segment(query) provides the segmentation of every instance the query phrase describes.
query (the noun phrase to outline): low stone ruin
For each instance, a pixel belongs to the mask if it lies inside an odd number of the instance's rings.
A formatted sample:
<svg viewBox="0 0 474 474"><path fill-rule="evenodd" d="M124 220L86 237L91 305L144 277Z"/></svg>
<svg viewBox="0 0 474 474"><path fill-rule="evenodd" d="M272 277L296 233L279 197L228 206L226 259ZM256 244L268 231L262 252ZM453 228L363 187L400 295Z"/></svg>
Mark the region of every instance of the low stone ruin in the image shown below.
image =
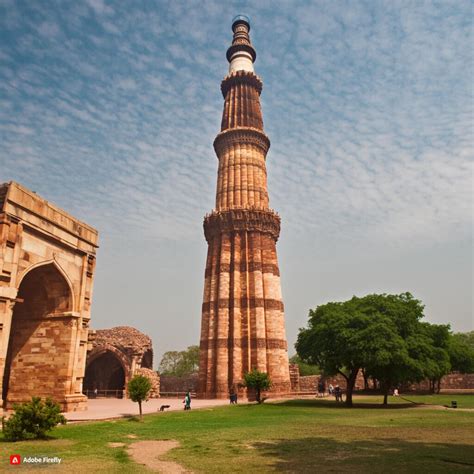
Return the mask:
<svg viewBox="0 0 474 474"><path fill-rule="evenodd" d="M126 389L129 380L136 374L146 375L152 383L152 390L151 397L159 397L160 387L159 375L153 369L153 351L151 338L131 326L120 326L109 329L92 330L89 332L88 347L83 391L89 398L98 397L111 397L122 398L127 396Z"/></svg>

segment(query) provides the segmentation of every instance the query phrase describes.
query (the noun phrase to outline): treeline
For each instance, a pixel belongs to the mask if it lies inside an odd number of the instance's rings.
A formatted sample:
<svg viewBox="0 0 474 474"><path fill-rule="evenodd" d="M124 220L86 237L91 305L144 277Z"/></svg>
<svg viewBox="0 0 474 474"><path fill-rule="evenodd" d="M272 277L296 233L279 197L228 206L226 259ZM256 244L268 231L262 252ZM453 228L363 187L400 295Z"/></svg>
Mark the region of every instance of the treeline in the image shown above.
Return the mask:
<svg viewBox="0 0 474 474"><path fill-rule="evenodd" d="M377 294L368 295L362 298L356 297L344 302L333 302L322 305L309 312L308 327L301 329L295 346L301 361L312 366L317 366L327 375L341 374L347 381L346 404L352 407L352 395L358 372L362 371L366 379L371 378L376 380L384 394L384 404L386 404L390 390L406 383L413 383L428 379L433 390L439 389L440 379L452 370L467 373L474 372L474 333L460 334L452 334L449 325L439 325L422 321L424 308L423 304L409 293L404 293L399 295Z"/></svg>

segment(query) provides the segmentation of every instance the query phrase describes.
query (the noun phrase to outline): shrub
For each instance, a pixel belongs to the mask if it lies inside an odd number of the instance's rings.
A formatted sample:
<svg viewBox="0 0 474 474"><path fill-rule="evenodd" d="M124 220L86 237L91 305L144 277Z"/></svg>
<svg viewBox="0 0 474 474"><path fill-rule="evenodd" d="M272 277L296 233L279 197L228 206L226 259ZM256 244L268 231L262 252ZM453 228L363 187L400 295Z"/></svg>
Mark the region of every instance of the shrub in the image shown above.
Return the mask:
<svg viewBox="0 0 474 474"><path fill-rule="evenodd" d="M128 384L128 393L131 400L138 403L139 407L140 419L142 419L142 402L147 400L152 387L150 380L146 376L140 375L135 375Z"/></svg>
<svg viewBox="0 0 474 474"><path fill-rule="evenodd" d="M244 374L244 384L246 387L255 389L256 393L256 401L261 404L263 401L261 398L261 390L268 390L271 386L271 381L269 376L267 373L259 371L255 369L250 372Z"/></svg>
<svg viewBox="0 0 474 474"><path fill-rule="evenodd" d="M61 408L59 404L48 398L43 402L40 397L33 397L31 402L20 404L14 404L15 413L7 420L3 417L2 422L5 439L12 441L41 438L46 438L46 433L51 430L57 425L66 423L66 419L61 413Z"/></svg>

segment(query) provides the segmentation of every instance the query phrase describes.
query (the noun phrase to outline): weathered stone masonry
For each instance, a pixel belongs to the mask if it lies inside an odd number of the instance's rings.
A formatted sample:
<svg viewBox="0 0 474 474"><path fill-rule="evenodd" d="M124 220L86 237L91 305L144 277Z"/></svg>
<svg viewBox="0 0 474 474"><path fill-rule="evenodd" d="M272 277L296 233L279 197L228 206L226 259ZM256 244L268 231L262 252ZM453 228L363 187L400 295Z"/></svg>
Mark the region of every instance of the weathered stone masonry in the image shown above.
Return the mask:
<svg viewBox="0 0 474 474"><path fill-rule="evenodd" d="M229 72L221 84L224 106L221 129L214 142L214 148L219 161L215 210L204 218L204 231L208 246L202 312L200 351L199 394L205 397L227 397L231 388L236 389L243 379L243 374L253 369L267 372L273 380L273 392L290 392L290 385L287 347L276 245L280 231L280 217L270 209L267 189L266 156L271 143L263 130L263 121L259 97L262 90L262 83L252 70L256 54L249 37L250 26L246 18L237 18L232 27L234 34L233 42L227 53Z"/></svg>
<svg viewBox="0 0 474 474"><path fill-rule="evenodd" d="M107 329L92 330L89 334L89 339L84 382L84 392L89 396L94 396L94 390L98 390L98 396L127 397L126 388L128 383L133 376L137 374L143 375L149 378L152 384L151 397L159 397L160 387L160 380L158 374L153 370L153 350L151 338L131 326L120 326Z"/></svg>
<svg viewBox="0 0 474 474"><path fill-rule="evenodd" d="M0 186L0 385L3 407L10 407L12 403L30 400L33 395L45 397L50 396L60 403L64 410L86 409L86 398L82 393L93 282L98 235L96 230L68 214L17 183L11 182Z"/></svg>

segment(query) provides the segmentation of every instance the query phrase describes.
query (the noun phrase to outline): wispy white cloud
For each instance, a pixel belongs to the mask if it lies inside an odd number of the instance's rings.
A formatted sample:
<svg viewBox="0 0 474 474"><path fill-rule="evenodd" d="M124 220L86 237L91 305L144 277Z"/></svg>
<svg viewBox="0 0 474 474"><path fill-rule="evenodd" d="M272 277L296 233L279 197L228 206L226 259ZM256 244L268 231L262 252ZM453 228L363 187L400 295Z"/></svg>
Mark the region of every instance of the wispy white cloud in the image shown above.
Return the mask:
<svg viewBox="0 0 474 474"><path fill-rule="evenodd" d="M449 252L472 237L472 75L470 3L324 2L199 2L199 6L183 1L143 4L89 0L59 7L48 3L24 4L2 0L0 4L0 39L4 47L0 53L0 181L16 179L100 229L102 242L95 298L103 312L109 305L125 319L122 309L101 296L108 294L109 265L125 252L138 259L144 246L153 244L156 251L174 241L182 250L195 245L203 257L202 216L213 207L217 166L211 143L219 129L222 106L219 84L227 69L224 53L231 40L230 18L241 11L252 17L252 38L258 53L256 69L265 82L262 97L265 125L273 145L267 158L271 205L283 215L283 250L311 235L312 244L336 253L344 247L390 249L393 255L437 245ZM199 291L188 302L173 310L199 319ZM288 294L287 301L290 311L306 311L305 303ZM165 267L178 256L159 253ZM469 314L469 299L465 294L462 314ZM309 271L310 262L302 262L301 272ZM151 304L144 303L143 311L151 311ZM194 269L182 269L195 277Z"/></svg>

